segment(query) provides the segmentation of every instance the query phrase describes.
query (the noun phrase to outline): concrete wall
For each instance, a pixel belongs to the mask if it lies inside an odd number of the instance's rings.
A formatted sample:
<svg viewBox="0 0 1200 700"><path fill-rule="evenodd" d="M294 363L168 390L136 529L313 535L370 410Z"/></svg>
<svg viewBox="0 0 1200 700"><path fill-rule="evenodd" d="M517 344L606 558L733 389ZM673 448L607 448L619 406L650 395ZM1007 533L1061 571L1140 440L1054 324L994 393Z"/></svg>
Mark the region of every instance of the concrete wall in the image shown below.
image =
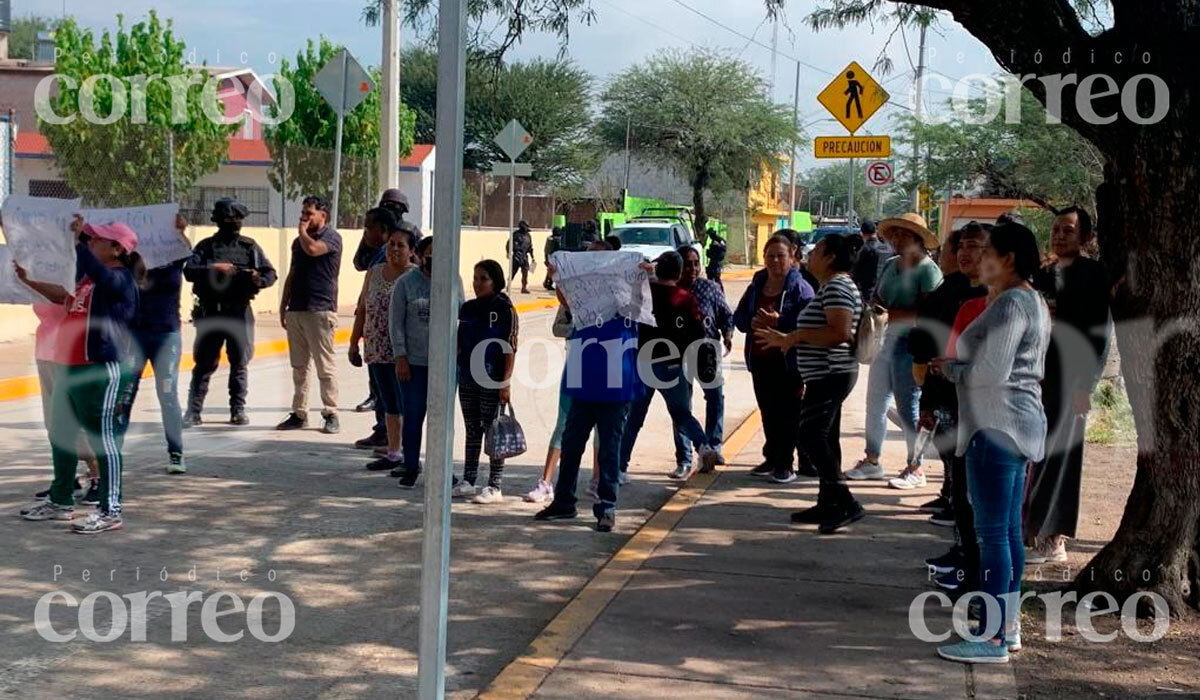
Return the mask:
<svg viewBox="0 0 1200 700"><path fill-rule="evenodd" d="M269 316L272 323L278 312L283 283L290 265L291 244L296 235L294 229L248 228L242 232L257 242L279 273L279 282L272 287L262 291L253 302L253 310L257 316ZM503 263L508 232L500 229L473 229L463 228L462 233L460 272L466 296L472 296L471 285L474 264L481 260L492 258ZM363 274L353 268L353 255L362 238L362 230L339 231L343 239L344 249L339 279L339 304L343 309L354 308L362 285ZM28 306L0 304L0 342L27 338L34 332L38 321ZM532 277L540 282L542 271L541 251L550 232L543 230L532 232L539 268ZM181 300L181 311L186 322L193 303L190 284L185 282ZM214 233L214 227L191 227L188 231L189 239L194 243Z"/></svg>

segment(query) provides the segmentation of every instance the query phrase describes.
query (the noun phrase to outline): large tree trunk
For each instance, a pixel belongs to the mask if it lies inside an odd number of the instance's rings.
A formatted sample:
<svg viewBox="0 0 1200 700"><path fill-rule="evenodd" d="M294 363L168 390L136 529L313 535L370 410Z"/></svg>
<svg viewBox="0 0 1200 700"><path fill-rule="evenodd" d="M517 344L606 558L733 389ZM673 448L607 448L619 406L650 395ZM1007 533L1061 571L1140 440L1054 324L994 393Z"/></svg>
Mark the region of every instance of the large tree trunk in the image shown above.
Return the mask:
<svg viewBox="0 0 1200 700"><path fill-rule="evenodd" d="M1121 600L1140 590L1161 594L1175 614L1200 607L1200 340L1196 320L1200 318L1200 249L1195 214L1197 194L1200 190L1200 132L1194 128L1167 140L1157 128L1133 134L1109 154L1105 182L1097 194L1102 258L1116 283L1113 309L1124 377L1139 436L1136 478L1116 535L1075 580L1080 592L1107 591ZM1172 93L1173 109L1190 103L1190 93ZM1142 612L1150 610L1148 601L1142 600Z"/></svg>
<svg viewBox="0 0 1200 700"><path fill-rule="evenodd" d="M1122 599L1140 590L1161 594L1176 615L1200 607L1200 329L1200 226L1195 215L1200 187L1200 72L1196 72L1195 48L1200 41L1200 0L1153 2L1110 0L1112 27L1093 37L1080 22L1074 3L1067 0L899 0L951 12L956 20L989 48L1000 65L1018 76L1076 75L1077 86L1092 74L1110 76L1120 89L1146 73L1160 79L1169 86L1169 112L1156 124L1137 124L1129 115L1119 90L1090 101L1096 115L1118 115L1109 124L1085 118L1076 107L1077 88L1063 88L1060 101L1062 121L1093 143L1106 159L1105 182L1096 194L1101 258L1115 282L1113 308L1123 371L1138 431L1137 474L1117 533L1074 582L1081 591L1106 591ZM1149 90L1143 89L1133 101L1142 118L1155 113ZM1026 84L1043 104L1050 102L1045 84L1036 79Z"/></svg>

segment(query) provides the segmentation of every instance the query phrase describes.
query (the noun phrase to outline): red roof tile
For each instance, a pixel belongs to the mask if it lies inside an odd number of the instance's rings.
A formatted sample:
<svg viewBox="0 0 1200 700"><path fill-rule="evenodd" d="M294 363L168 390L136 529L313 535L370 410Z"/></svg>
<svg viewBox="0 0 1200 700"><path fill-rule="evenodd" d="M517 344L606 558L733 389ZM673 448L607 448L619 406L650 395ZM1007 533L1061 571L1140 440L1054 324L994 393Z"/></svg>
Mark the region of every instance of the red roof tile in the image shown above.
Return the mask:
<svg viewBox="0 0 1200 700"><path fill-rule="evenodd" d="M232 163L260 163L272 161L270 152L265 141L261 139L250 140L237 138L230 138L228 146L227 160ZM36 132L19 131L17 136L15 152L19 156L53 156L53 151L45 136ZM401 167L417 168L428 158L433 149L432 144L415 144L410 155L401 159Z"/></svg>

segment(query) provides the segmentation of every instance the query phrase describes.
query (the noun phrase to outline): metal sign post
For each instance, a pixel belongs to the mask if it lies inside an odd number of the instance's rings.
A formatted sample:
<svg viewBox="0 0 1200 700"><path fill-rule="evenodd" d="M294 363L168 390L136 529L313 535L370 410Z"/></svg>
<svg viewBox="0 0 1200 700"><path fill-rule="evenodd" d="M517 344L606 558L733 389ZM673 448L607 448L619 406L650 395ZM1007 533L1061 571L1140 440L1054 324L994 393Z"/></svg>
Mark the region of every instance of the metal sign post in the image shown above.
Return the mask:
<svg viewBox="0 0 1200 700"><path fill-rule="evenodd" d="M331 199L331 225L336 227L339 201L344 117L346 113L356 108L374 88L374 82L356 59L343 49L326 64L313 79L314 86L337 115L333 192Z"/></svg>
<svg viewBox="0 0 1200 700"><path fill-rule="evenodd" d="M419 619L418 700L440 700L444 699L451 519L450 497L454 433L454 413L452 403L456 387L455 357L458 301L456 294L460 257L462 177L461 172L464 135L466 0L441 0L438 12L438 69L435 142L437 146L434 207L434 255L430 317L430 350L425 501Z"/></svg>
<svg viewBox="0 0 1200 700"><path fill-rule="evenodd" d="M509 216L509 253L510 259L509 266L511 266L511 256L516 253L514 247L515 179L518 173L518 165L515 160L532 144L532 137L516 119L512 119L495 137L494 141L509 158L507 166L511 169L508 173L510 179L509 196L510 201ZM492 174L497 174L494 168Z"/></svg>
<svg viewBox="0 0 1200 700"><path fill-rule="evenodd" d="M341 89L339 105L336 109L337 115L333 188L331 202L330 225L337 229L338 226L338 212L339 208L343 134L344 127L345 99L345 89ZM341 72L344 80L347 64L348 55L344 50L341 55Z"/></svg>

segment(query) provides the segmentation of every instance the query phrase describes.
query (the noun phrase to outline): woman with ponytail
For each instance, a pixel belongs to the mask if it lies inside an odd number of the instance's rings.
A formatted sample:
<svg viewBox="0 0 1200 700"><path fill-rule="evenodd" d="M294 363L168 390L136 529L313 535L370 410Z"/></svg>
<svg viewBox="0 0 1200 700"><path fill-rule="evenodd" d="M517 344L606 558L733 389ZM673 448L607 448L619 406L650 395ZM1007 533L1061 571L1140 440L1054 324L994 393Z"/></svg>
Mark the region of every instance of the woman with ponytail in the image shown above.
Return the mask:
<svg viewBox="0 0 1200 700"><path fill-rule="evenodd" d="M121 528L122 445L127 422L120 402L129 385L128 358L131 346L130 327L136 316L139 303L138 285L146 270L136 251L138 235L124 223L85 224L78 218L71 228L80 235L76 250L76 285L73 294L55 284L30 280L24 268L16 267L18 278L51 302L64 304L67 313L59 328L56 350L57 375L53 388L50 435L55 475L48 500L20 511L25 520L74 520L74 490L78 457L75 440L82 429L97 458L100 474L98 509L72 528L78 534L93 534Z"/></svg>

